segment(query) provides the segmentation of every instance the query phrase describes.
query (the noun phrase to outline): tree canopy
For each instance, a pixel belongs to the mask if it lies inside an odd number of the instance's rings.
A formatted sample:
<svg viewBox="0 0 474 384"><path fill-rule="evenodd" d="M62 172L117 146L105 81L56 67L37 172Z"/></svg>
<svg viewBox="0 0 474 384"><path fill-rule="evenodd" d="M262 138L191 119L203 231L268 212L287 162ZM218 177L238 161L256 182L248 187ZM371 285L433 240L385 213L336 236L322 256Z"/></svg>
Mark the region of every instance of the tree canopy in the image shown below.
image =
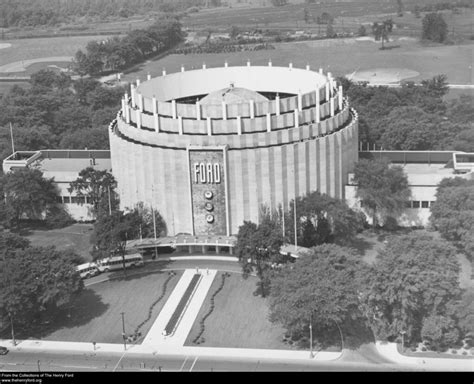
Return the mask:
<svg viewBox="0 0 474 384"><path fill-rule="evenodd" d="M300 339L308 336L308 329L311 318L315 338L321 342L327 342L327 336L336 333L339 339L338 325L345 330L351 322L362 317L359 307L358 293L361 288L362 278L365 268L352 249L332 244L325 244L312 248L310 252L297 259L295 263L285 265L271 277L271 290L269 298L270 314L271 321L279 323L286 328L293 338Z"/></svg>
<svg viewBox="0 0 474 384"><path fill-rule="evenodd" d="M448 28L443 16L439 13L432 12L425 15L422 21L422 39L430 40L436 42L441 43L445 41L448 33Z"/></svg>
<svg viewBox="0 0 474 384"><path fill-rule="evenodd" d="M98 170L92 167L87 167L79 172L78 178L70 184L69 192L74 192L79 196L87 196L89 203L93 205L93 214L97 217L101 208L105 210L109 210L109 201L110 203L110 209L115 208L117 204L117 199L115 195L116 181L112 174L106 170Z"/></svg>
<svg viewBox="0 0 474 384"><path fill-rule="evenodd" d="M348 207L346 203L343 201L315 191L303 197L296 198L296 208L297 236L298 244L305 247L311 247L325 243L334 242L342 244L348 244L363 227L363 221L360 215ZM285 219L286 237L291 240L294 235L294 202L291 202L289 212Z"/></svg>
<svg viewBox="0 0 474 384"><path fill-rule="evenodd" d="M45 248L28 246L30 245L18 237L0 231L0 318L5 323L11 319L17 324L28 326L39 320L41 316L46 314L53 315L57 309L63 307L69 303L72 297L82 290L83 284L75 268L78 256L70 251L60 251L52 247Z"/></svg>
<svg viewBox="0 0 474 384"><path fill-rule="evenodd" d="M427 319L433 316L453 317L454 305L460 294L459 281L459 273L460 267L456 257L456 249L444 240L435 238L434 236L412 233L407 235L395 236L390 238L384 249L380 250L370 273L368 282L361 298L368 321L377 338L384 340L397 338L402 331L406 332L405 339L410 342L421 342L423 324L426 320L428 329L432 321Z"/></svg>
<svg viewBox="0 0 474 384"><path fill-rule="evenodd" d="M38 169L32 168L21 168L0 176L0 191L2 192L5 216L4 219L7 226L18 225L21 219L41 220L51 215L55 210L58 204L56 198L57 194L56 187L53 183L53 179L47 179L43 177L43 173Z"/></svg>
<svg viewBox="0 0 474 384"><path fill-rule="evenodd" d="M389 40L388 38L390 33L392 32L393 27L393 23L392 19L388 19L381 22L374 22L372 26L372 31L374 35L375 40L377 41L381 40L382 45L382 49L384 49L384 42Z"/></svg>
<svg viewBox="0 0 474 384"><path fill-rule="evenodd" d="M153 213L151 209L146 207L142 204L138 204L134 209L125 212L114 209L110 215L107 211L102 210L94 224L94 229L91 238L91 242L93 245L93 255L94 259L98 259L111 256L115 254L121 256L125 255L127 241L140 238L153 238L156 224L156 237L166 234L166 225L160 214L155 209L155 219L153 219Z"/></svg>
<svg viewBox="0 0 474 384"><path fill-rule="evenodd" d="M430 220L432 224L441 234L447 240L458 242L465 250L471 260L474 254L474 180L465 179L460 177L442 179L438 186L436 196L436 200L430 209L431 213Z"/></svg>
<svg viewBox="0 0 474 384"><path fill-rule="evenodd" d="M40 71L32 75L31 89L15 85L0 98L0 107L2 111L0 115L0 155L2 159L11 154L10 122L13 128L13 136L16 150L37 150L55 148L82 149L86 148L103 149L109 149L109 144L107 127L115 117L120 105L120 101L125 89L121 87L109 88L96 81L88 79L72 80L67 76L49 69Z"/></svg>
<svg viewBox="0 0 474 384"><path fill-rule="evenodd" d="M389 217L395 218L402 212L411 195L406 174L400 166L391 166L389 162L384 159L370 160L361 159L355 166L354 171L354 182L357 184L356 195L360 200L362 209L368 213L372 218L372 223L375 228L379 218L385 223Z"/></svg>
<svg viewBox="0 0 474 384"><path fill-rule="evenodd" d="M280 249L284 242L281 226L276 212L272 212L265 207L261 207L261 217L259 225L246 220L239 228L235 250L241 264L245 276L251 273L255 270L260 280L256 293L265 297L269 291L268 280L269 269L277 263L284 261L286 259L280 253Z"/></svg>
<svg viewBox="0 0 474 384"><path fill-rule="evenodd" d="M174 18L165 17L159 19L151 26L145 29L133 30L127 33L125 37L121 38L116 36L103 41L90 41L86 46L85 51L79 50L76 54L74 60L74 67L77 72L82 75L97 75L105 72L122 70L164 51L179 43L183 39L183 35L180 22Z"/></svg>

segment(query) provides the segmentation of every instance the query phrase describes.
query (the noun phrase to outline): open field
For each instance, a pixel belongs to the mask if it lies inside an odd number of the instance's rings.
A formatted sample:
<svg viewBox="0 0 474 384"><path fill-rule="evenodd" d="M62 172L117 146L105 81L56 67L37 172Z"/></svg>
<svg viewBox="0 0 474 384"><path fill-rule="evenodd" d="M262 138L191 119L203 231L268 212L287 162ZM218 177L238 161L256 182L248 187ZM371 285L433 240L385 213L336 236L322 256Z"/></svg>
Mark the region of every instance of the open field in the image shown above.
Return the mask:
<svg viewBox="0 0 474 384"><path fill-rule="evenodd" d="M424 46L415 40L398 38L387 45L399 45L399 48L380 50L380 44L367 40L357 40L353 38L342 39L324 40L274 44L275 50L209 54L177 55L169 55L160 60L143 63L138 71L130 73L125 76L125 81L135 81L137 77L144 79L149 72L153 77L161 75L164 67L168 73L179 72L182 64L187 70L201 68L204 62L209 67L223 66L226 59L230 65L245 65L248 58L253 65L267 65L270 58L274 65L287 66L291 61L295 67L303 68L309 63L314 71L320 67L336 76L341 76L351 74L355 71L365 71L377 68L394 68L418 72L418 76L409 79L415 81L430 78L439 74L447 74L449 83L458 84L474 84L474 74L472 66L472 59L474 52L474 43L462 45L442 46Z"/></svg>
<svg viewBox="0 0 474 384"><path fill-rule="evenodd" d="M233 274L226 278L224 287L215 298L215 309L205 322L205 331L202 336L205 340L200 346L209 347L252 348L279 349L291 349L289 345L283 343L284 329L277 325L271 323L268 318L268 309L266 301L259 296L252 295L256 288L257 278L251 276L244 280L240 274ZM184 345L197 346L192 341L198 335L200 328L199 320L210 310L210 298L220 285L222 271L216 277Z"/></svg>
<svg viewBox="0 0 474 384"><path fill-rule="evenodd" d="M93 224L74 224L64 228L49 230L31 230L30 233L26 236L30 241L32 246L38 246L45 247L53 245L59 249L72 249L87 260L92 260L89 252L91 247L90 240L90 236L92 232Z"/></svg>
<svg viewBox="0 0 474 384"><path fill-rule="evenodd" d="M43 339L62 341L117 343L122 343L122 322L120 313L125 311L125 329L127 334L131 334L138 325L148 317L148 312L151 305L161 294L164 283L169 276L168 273L153 272L153 273L114 280L87 287L73 304L69 318L65 317L56 325L54 330L45 333ZM178 272L168 283L166 293L162 300L154 307L151 319L145 324L141 330L143 337L148 332L170 294L181 277L182 272ZM123 272L117 272L117 276Z"/></svg>
<svg viewBox="0 0 474 384"><path fill-rule="evenodd" d="M12 45L0 51L0 68L9 64L24 61L35 59L43 59L55 57L70 57L74 56L78 49L85 47L89 41L96 40L103 40L105 36L77 36L73 37L60 37L44 38L22 39L8 40L2 41L2 44L10 44ZM0 73L5 70L0 69ZM23 71L20 75L24 75Z"/></svg>

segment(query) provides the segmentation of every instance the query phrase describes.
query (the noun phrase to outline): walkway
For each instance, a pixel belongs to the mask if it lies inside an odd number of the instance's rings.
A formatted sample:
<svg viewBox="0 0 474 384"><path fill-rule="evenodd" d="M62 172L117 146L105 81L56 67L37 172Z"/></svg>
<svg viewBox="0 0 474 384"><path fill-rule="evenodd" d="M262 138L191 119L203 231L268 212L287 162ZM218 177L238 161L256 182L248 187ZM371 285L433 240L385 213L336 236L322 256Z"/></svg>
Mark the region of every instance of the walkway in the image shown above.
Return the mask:
<svg viewBox="0 0 474 384"><path fill-rule="evenodd" d="M216 270L191 269L187 269L183 274L158 316L142 343L144 345L151 345L157 348L168 346L174 346L176 347L183 346L202 305L211 286L217 272ZM163 336L163 331L182 297L192 278L197 272L203 275L187 307L184 311L184 314L179 322L173 335Z"/></svg>
<svg viewBox="0 0 474 384"><path fill-rule="evenodd" d="M474 372L474 358L468 359L440 358L414 357L404 356L398 352L396 343L381 342L377 340L376 345L378 353L387 359L396 363L406 365L413 365L428 371L461 371Z"/></svg>

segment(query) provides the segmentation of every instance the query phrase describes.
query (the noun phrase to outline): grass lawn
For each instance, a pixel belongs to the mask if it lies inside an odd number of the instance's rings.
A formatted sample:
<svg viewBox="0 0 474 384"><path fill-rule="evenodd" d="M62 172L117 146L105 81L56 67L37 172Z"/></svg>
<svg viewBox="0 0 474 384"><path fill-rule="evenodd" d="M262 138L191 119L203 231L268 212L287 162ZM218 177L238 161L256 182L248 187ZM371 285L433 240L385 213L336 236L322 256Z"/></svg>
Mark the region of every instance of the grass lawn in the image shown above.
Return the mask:
<svg viewBox="0 0 474 384"><path fill-rule="evenodd" d="M268 318L269 313L267 302L259 296L252 295L256 288L257 278L253 277L244 280L240 274L232 274L226 278L224 287L215 298L215 309L205 322L205 332L201 335L206 341L199 346L210 347L249 348L280 349L289 349L292 348L283 342L284 329L270 322ZM192 342L199 332L200 328L199 320L207 313L210 307L210 298L220 285L222 272L218 272L186 341L185 345L192 346L198 345Z"/></svg>
<svg viewBox="0 0 474 384"><path fill-rule="evenodd" d="M138 325L148 317L148 311L152 304L161 294L164 283L169 276L167 272L154 272L149 274L134 276L127 279L122 278L90 286L86 288L73 304L70 313L71 317L64 316L52 330L45 331L42 338L48 340L87 342L92 341L107 343L122 343L122 323L121 312L125 312L125 329L127 334L132 333ZM142 338L146 335L181 276L183 272L178 272L168 283L166 293L162 300L156 304L153 310L151 319L141 328Z"/></svg>
<svg viewBox="0 0 474 384"><path fill-rule="evenodd" d="M274 66L287 66L291 61L295 67L303 68L309 63L312 69L316 71L320 67L336 76L348 75L356 71L370 70L376 68L385 68L406 69L418 72L419 75L409 79L415 81L427 79L440 74L447 74L449 83L458 84L472 84L473 80L472 59L474 44L443 46L423 46L414 39L398 40L392 43L401 47L382 51L378 49L381 44L370 41L359 41L353 38L272 44L276 47L272 50L227 53L178 55L174 54L155 61L151 60L141 65L140 69L125 76L125 80L134 81L138 78L145 79L148 72L154 77L160 76L164 67L168 73L178 72L183 64L187 70L201 68L204 62L209 67L223 66L226 59L230 66L240 65L245 66L248 58L253 65L267 65L270 58Z"/></svg>
<svg viewBox="0 0 474 384"><path fill-rule="evenodd" d="M31 230L29 234L26 236L30 241L33 246L49 246L53 245L60 249L71 249L73 250L87 260L92 260L89 251L91 247L90 241L93 225L91 224L81 224L77 223L64 228L51 230Z"/></svg>

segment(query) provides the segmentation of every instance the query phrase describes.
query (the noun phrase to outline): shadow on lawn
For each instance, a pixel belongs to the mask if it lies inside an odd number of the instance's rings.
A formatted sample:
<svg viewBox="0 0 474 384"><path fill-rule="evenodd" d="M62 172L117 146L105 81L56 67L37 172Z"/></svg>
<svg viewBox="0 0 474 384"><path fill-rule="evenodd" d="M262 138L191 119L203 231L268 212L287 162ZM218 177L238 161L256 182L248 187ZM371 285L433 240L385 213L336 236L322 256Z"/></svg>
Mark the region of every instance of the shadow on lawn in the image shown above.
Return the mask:
<svg viewBox="0 0 474 384"><path fill-rule="evenodd" d="M16 329L16 335L18 339L37 338L44 338L63 328L71 328L81 326L87 324L93 319L102 315L109 308L109 304L104 304L99 296L93 290L86 288L65 308L56 311L54 315L48 318L44 317L39 324L33 325L27 329Z"/></svg>

